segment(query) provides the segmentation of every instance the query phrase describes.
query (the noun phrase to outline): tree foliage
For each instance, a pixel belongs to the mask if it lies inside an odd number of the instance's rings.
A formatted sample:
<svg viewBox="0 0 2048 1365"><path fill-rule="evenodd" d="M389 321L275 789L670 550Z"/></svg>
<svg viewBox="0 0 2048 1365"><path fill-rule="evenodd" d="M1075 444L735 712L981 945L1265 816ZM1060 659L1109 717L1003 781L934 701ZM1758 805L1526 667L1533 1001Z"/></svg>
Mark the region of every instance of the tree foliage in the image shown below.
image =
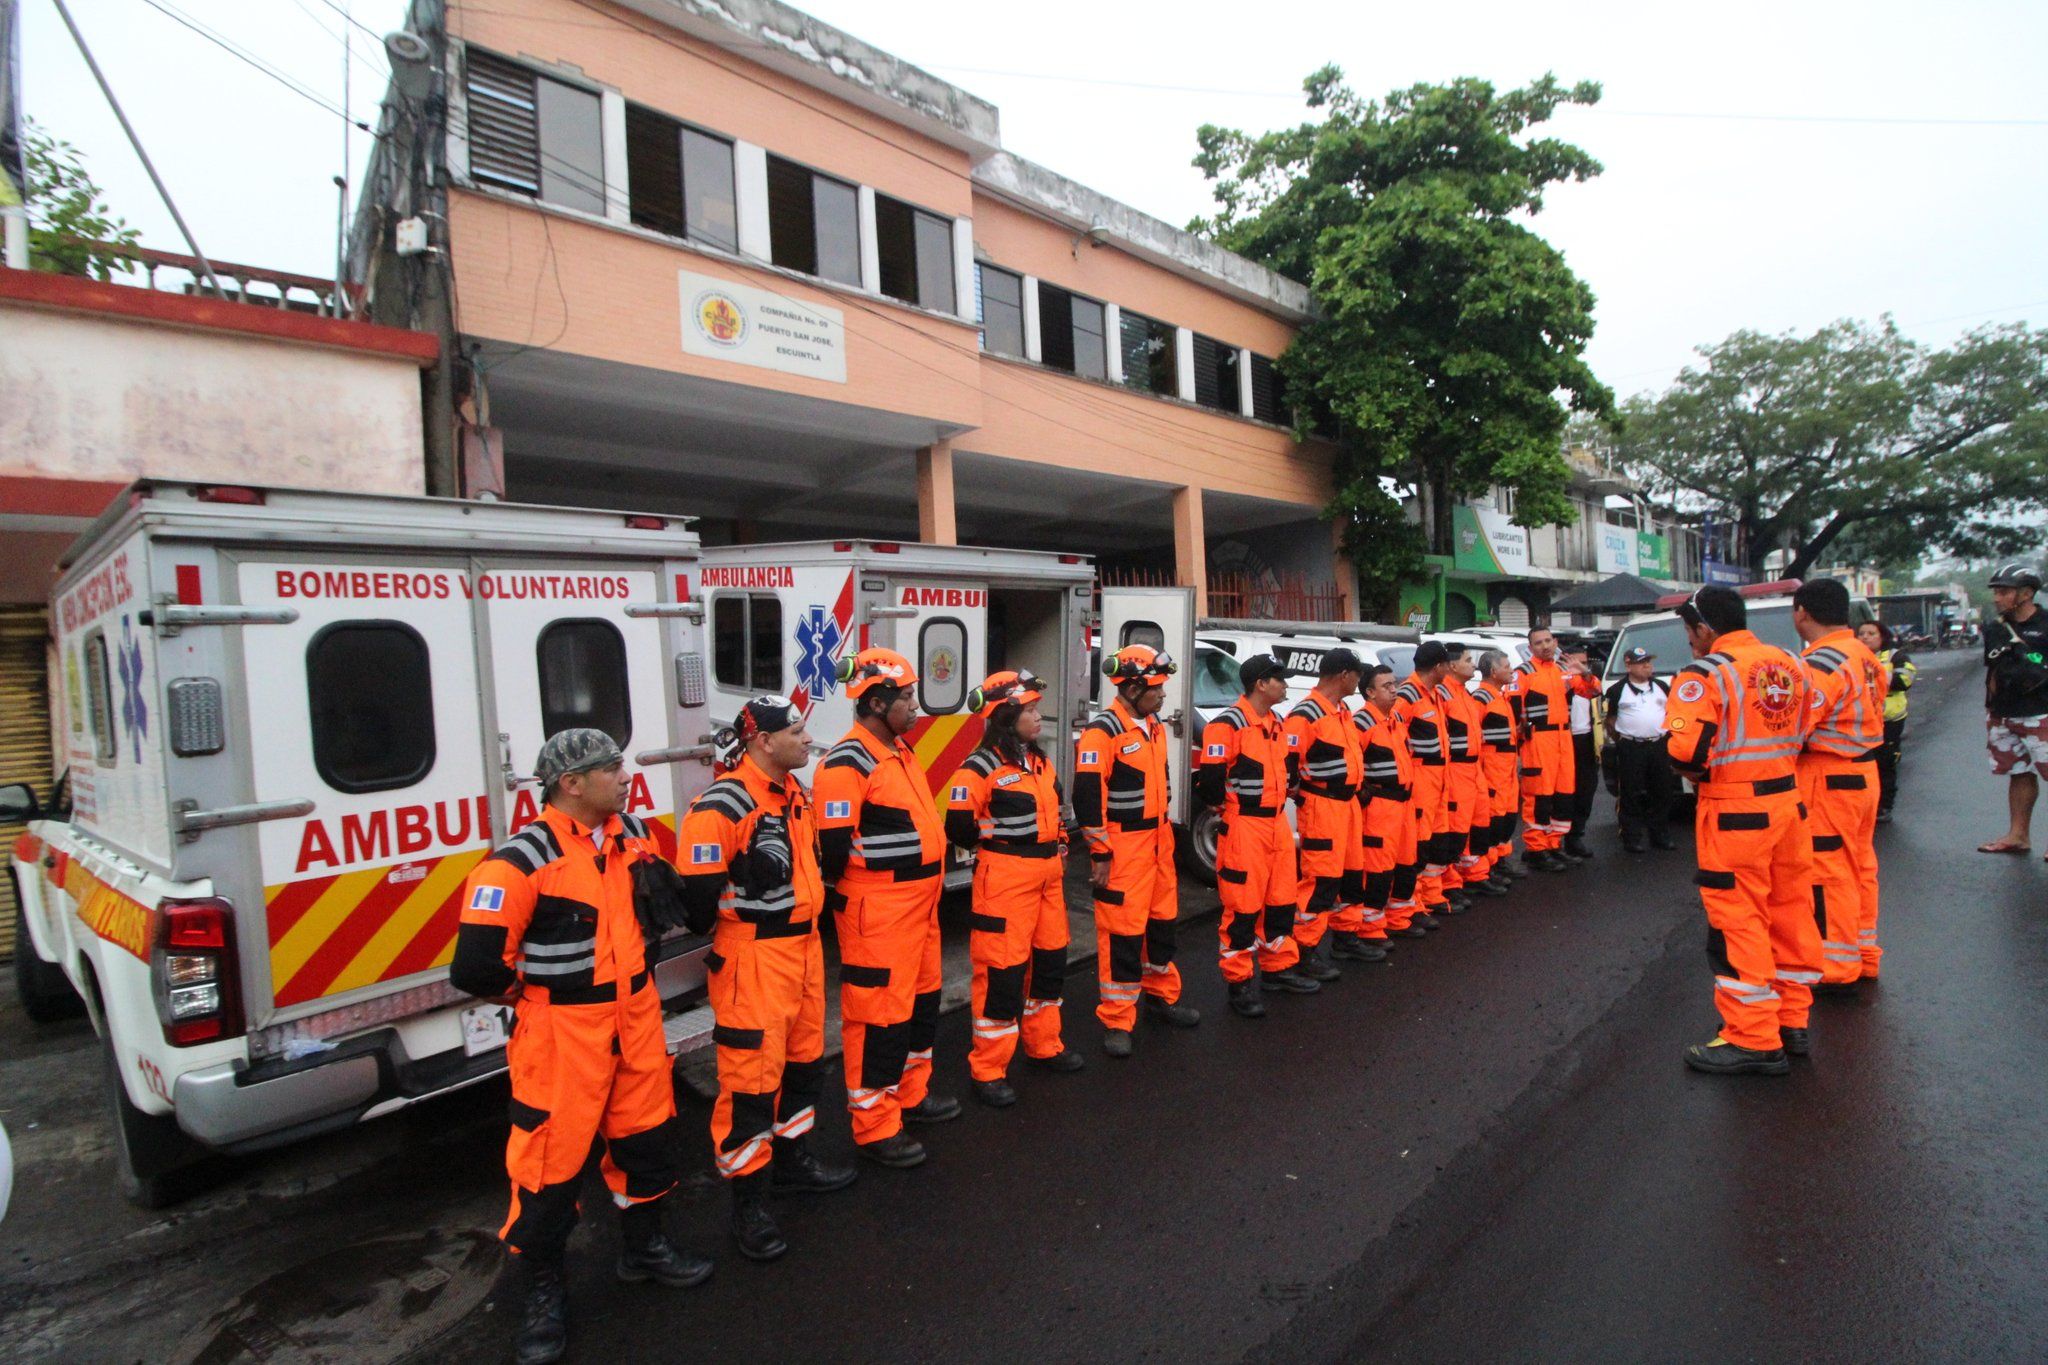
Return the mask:
<svg viewBox="0 0 2048 1365"><path fill-rule="evenodd" d="M139 233L112 212L85 168L82 157L73 145L55 137L31 120L26 123L24 144L31 267L49 273L84 276L104 281L131 269L127 256L102 244L131 248L139 242Z"/></svg>
<svg viewBox="0 0 2048 1365"><path fill-rule="evenodd" d="M1909 562L1931 547L1962 555L1985 555L2037 548L2048 493L2048 333L2019 324L1978 329L1947 349L1929 348L1906 338L1888 317L1878 326L1842 320L1807 336L1740 332L1700 352L1704 364L1687 368L1662 396L1640 396L1626 404L1620 449L1629 466L1659 494L1724 517L1742 527L1750 568L1779 547L1793 551L1785 575L1799 577L1832 548L1892 563Z"/></svg>
<svg viewBox="0 0 2048 1365"><path fill-rule="evenodd" d="M1593 326L1593 293L1528 225L1550 185L1590 179L1602 169L1590 155L1563 141L1526 136L1564 104L1592 105L1601 92L1593 82L1565 87L1550 76L1507 94L1478 79L1412 86L1371 102L1352 92L1332 65L1306 78L1308 102L1320 120L1260 135L1204 125L1195 164L1211 182L1219 211L1190 228L1311 287L1317 311L1279 363L1303 428L1334 432L1337 441L1336 494L1327 514L1346 520L1346 539L1363 577L1385 586L1420 570L1420 552L1452 553L1454 503L1500 484L1516 490L1516 520L1527 527L1574 520L1560 440L1569 409L1605 414L1613 400L1581 358ZM1395 533L1404 523L1399 504L1382 486L1382 475L1421 489L1427 516L1421 536Z"/></svg>

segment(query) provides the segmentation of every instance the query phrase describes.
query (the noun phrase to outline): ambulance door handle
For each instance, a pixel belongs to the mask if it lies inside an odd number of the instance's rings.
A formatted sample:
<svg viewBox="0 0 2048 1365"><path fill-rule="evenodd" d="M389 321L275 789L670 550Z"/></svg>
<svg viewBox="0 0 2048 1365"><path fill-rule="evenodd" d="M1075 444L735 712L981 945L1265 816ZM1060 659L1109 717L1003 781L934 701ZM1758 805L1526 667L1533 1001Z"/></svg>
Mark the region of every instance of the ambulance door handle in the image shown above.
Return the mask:
<svg viewBox="0 0 2048 1365"><path fill-rule="evenodd" d="M501 732L498 737L501 745L501 774L506 791L516 791L522 786L534 783L537 779L532 776L523 776L516 774L511 751L511 735Z"/></svg>
<svg viewBox="0 0 2048 1365"><path fill-rule="evenodd" d="M1184 711L1177 710L1170 715L1164 718L1164 723L1177 738L1184 738Z"/></svg>

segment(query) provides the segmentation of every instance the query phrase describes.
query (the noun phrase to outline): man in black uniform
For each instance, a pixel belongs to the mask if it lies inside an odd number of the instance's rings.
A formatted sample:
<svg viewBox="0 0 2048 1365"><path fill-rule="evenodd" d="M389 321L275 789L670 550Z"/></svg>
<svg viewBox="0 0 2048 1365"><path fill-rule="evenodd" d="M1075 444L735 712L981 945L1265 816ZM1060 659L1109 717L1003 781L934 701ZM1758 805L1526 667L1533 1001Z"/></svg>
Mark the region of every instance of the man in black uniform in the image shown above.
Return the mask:
<svg viewBox="0 0 2048 1365"><path fill-rule="evenodd" d="M1668 814L1677 779L1670 767L1664 719L1670 684L1654 675L1654 654L1639 647L1624 654L1625 674L1604 693L1604 720L1608 743L1615 747L1619 820L1625 849L1642 853L1651 841L1662 850L1676 847L1669 831Z"/></svg>

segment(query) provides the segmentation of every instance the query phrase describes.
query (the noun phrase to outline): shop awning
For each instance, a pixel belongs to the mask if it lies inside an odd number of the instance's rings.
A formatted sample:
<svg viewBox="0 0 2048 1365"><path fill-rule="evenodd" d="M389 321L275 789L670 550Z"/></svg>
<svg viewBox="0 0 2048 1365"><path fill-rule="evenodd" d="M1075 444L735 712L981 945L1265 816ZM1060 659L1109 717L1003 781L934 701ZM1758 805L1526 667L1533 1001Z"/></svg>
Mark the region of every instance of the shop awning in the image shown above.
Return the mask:
<svg viewBox="0 0 2048 1365"><path fill-rule="evenodd" d="M1599 613L1609 613L1651 608L1668 590L1635 574L1619 573L1606 579L1584 586L1551 601L1548 608L1553 611Z"/></svg>

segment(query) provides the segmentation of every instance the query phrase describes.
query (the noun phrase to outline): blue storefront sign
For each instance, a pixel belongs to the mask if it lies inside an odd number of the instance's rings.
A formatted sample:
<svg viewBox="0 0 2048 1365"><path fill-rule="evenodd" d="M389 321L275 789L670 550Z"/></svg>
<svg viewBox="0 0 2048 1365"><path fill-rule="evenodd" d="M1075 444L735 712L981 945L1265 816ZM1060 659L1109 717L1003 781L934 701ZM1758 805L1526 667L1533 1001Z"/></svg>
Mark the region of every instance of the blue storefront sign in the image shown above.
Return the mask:
<svg viewBox="0 0 2048 1365"><path fill-rule="evenodd" d="M1750 581L1750 572L1746 567L1722 562L1707 558L1703 563L1704 582L1711 584L1740 585Z"/></svg>

